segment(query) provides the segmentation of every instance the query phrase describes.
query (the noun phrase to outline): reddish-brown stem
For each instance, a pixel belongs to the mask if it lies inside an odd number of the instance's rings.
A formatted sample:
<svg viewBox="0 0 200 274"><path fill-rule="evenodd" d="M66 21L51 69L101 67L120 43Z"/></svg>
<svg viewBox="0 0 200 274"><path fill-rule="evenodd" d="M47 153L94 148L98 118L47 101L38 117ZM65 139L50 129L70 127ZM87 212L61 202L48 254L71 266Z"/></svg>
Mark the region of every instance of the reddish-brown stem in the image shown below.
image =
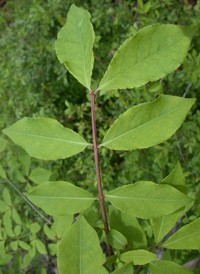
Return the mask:
<svg viewBox="0 0 200 274"><path fill-rule="evenodd" d="M104 228L106 235L109 233L109 227L107 217L103 192L101 180L100 170L99 159L99 151L97 141L96 121L95 114L95 92L93 91L91 91L90 96L91 104L91 108L92 128L93 144L94 156L96 172L97 183L98 189L98 197L100 205L103 223L104 224ZM110 247L107 243L107 247L109 256L110 256L113 254L111 246Z"/></svg>

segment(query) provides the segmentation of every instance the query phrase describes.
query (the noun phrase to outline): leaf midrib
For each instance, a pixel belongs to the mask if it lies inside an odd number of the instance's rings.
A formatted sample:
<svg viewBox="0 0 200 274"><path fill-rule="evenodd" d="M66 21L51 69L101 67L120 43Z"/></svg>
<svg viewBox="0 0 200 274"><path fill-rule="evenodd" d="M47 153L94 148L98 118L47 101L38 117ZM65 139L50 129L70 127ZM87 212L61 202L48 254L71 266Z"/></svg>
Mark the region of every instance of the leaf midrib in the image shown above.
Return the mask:
<svg viewBox="0 0 200 274"><path fill-rule="evenodd" d="M104 196L108 198L120 199L125 200L123 199L132 200L142 200L147 201L145 200L150 201L155 201L170 202L176 202L177 204L177 199L166 199L164 200L160 198L148 198L132 197L122 196L108 195L108 194ZM179 198L178 203L185 201L186 201L186 199L182 199L180 200Z"/></svg>
<svg viewBox="0 0 200 274"><path fill-rule="evenodd" d="M59 199L74 200L94 200L97 198L93 197L66 197L60 196L54 197L50 196L46 197L48 196L41 196L30 194L28 194L28 196L37 198L38 199Z"/></svg>
<svg viewBox="0 0 200 274"><path fill-rule="evenodd" d="M82 145L86 146L87 145L91 145L90 143L84 142L79 142L71 141L66 139L62 139L54 137L47 136L41 135L38 134L38 135L35 134L25 133L14 131L14 134L23 135L23 136L27 136L35 138L40 138L54 140L68 143L80 145L82 146Z"/></svg>

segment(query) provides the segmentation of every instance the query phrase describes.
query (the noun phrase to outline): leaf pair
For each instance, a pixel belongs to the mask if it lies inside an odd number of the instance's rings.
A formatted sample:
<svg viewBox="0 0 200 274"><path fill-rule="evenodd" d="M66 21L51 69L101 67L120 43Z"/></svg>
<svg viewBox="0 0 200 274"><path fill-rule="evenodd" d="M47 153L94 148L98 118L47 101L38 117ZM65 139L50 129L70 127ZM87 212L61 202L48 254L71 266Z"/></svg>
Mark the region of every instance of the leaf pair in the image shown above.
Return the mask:
<svg viewBox="0 0 200 274"><path fill-rule="evenodd" d="M100 146L104 146L110 149L121 150L129 150L147 148L160 143L166 140L174 134L176 130L180 127L187 114L194 103L196 99L186 99L173 96L163 95L151 103L146 103L135 106L129 109L119 117L107 132ZM23 148L32 156L40 159L49 160L63 159L74 155L82 151L87 147L91 145L82 137L77 133L67 128L65 128L55 120L47 118L24 118L5 130L3 132L7 135L17 144Z"/></svg>
<svg viewBox="0 0 200 274"><path fill-rule="evenodd" d="M114 89L122 89L138 87L150 81L154 81L175 70L183 61L189 48L190 42L196 28L178 26L167 24L156 24L144 28L133 36L126 40L116 53L113 58L99 85L98 89L104 92ZM91 90L91 78L93 66L93 54L92 50L94 41L94 34L93 27L90 21L90 14L86 11L77 7L73 4L70 8L67 17L67 22L60 31L55 46L58 58L78 81L88 89Z"/></svg>
<svg viewBox="0 0 200 274"><path fill-rule="evenodd" d="M192 200L174 188L168 185L159 185L152 182L142 181L131 185L120 187L112 191L105 195L106 199L111 202L114 207L120 210L131 214L136 217L143 218L155 218L167 215L188 204L191 204ZM83 211L91 205L95 199L92 194L67 182L61 181L55 182L47 182L39 185L30 193L26 195L34 204L42 208L47 214L54 215L74 214Z"/></svg>

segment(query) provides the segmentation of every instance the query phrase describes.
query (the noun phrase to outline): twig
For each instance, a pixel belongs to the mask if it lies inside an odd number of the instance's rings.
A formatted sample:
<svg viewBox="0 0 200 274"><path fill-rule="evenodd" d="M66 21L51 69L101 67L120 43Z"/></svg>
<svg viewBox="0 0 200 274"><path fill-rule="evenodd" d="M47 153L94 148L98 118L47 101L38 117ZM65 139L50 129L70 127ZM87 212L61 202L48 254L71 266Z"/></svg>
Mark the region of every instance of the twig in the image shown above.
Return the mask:
<svg viewBox="0 0 200 274"><path fill-rule="evenodd" d="M32 204L32 203L18 188L8 179L6 179L6 180L9 184L22 198L39 216L46 222L51 225L52 223L48 218L44 216L42 212Z"/></svg>
<svg viewBox="0 0 200 274"><path fill-rule="evenodd" d="M96 173L97 182L98 190L98 196L101 209L102 218L104 226L105 234L108 235L109 231L109 229L106 211L104 197L102 186L100 171L99 158L99 150L97 142L96 120L95 115L95 92L93 91L92 90L90 94L91 104L91 110L92 126L93 146L95 163ZM107 248L109 256L111 256L113 253L112 248L107 242Z"/></svg>

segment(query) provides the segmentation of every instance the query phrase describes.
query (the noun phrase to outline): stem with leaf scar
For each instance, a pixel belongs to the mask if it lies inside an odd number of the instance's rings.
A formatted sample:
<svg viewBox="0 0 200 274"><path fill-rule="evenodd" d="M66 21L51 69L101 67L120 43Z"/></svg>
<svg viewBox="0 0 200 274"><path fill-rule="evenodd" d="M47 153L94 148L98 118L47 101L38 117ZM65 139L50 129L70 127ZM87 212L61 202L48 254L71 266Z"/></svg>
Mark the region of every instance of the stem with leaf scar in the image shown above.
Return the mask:
<svg viewBox="0 0 200 274"><path fill-rule="evenodd" d="M96 120L95 115L95 92L93 91L90 92L91 108L91 117L92 127L93 145L94 157L95 163L96 173L98 192L98 197L100 205L103 223L104 225L105 234L108 235L109 231L109 228L107 216L105 205L104 196L102 187L100 171L99 158L99 150L97 142ZM107 248L108 254L110 257L113 253L112 248L107 242Z"/></svg>

